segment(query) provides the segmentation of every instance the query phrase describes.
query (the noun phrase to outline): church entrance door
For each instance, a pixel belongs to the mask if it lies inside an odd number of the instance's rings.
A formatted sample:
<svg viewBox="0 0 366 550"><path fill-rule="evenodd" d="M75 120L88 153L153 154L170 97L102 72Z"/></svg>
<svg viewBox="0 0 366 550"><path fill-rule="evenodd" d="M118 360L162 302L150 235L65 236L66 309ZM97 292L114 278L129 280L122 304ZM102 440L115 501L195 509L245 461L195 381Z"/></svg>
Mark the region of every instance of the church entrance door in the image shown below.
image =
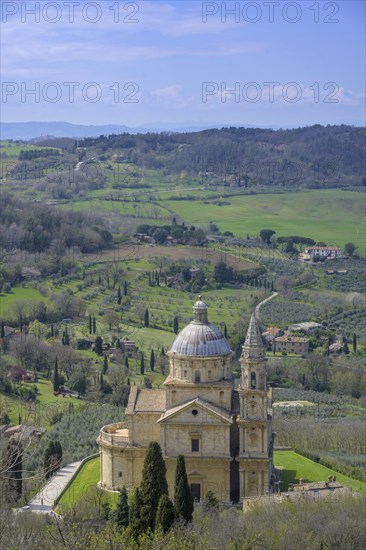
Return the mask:
<svg viewBox="0 0 366 550"><path fill-rule="evenodd" d="M201 498L201 485L198 483L193 483L190 485L191 491L191 492L194 502L200 502Z"/></svg>

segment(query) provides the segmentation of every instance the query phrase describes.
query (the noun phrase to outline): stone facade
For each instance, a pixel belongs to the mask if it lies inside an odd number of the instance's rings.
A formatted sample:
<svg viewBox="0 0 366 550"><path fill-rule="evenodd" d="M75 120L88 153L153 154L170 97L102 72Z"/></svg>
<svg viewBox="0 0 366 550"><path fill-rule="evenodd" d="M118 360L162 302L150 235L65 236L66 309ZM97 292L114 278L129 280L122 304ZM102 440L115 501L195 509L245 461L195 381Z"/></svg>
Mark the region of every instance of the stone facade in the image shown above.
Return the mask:
<svg viewBox="0 0 366 550"><path fill-rule="evenodd" d="M236 502L245 497L268 494L271 490L273 437L272 432L272 396L266 385L265 352L254 314L251 319L241 358L241 383L235 390L232 369L232 353L226 339L216 327L207 321L207 305L200 300L194 306L194 320L179 333L169 353L170 370L163 389L145 389L132 386L126 413L127 422L103 426L97 441L100 447L101 461L101 479L100 486L106 489L119 489L124 485L130 490L141 483L142 469L146 450L150 441L157 441L161 446L167 469L167 479L171 496L173 495L176 458L180 453L185 456L188 479L195 500L200 500L209 491L213 491L221 502Z"/></svg>

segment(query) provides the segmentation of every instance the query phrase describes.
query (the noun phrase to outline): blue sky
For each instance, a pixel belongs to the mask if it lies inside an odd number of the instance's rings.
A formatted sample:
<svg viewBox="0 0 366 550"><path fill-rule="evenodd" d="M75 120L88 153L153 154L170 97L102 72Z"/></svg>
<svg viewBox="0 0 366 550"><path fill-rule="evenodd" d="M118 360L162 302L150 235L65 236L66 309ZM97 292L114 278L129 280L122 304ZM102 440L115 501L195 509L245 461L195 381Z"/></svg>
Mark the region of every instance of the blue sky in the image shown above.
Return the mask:
<svg viewBox="0 0 366 550"><path fill-rule="evenodd" d="M124 2L115 0L35 2L17 0L1 3L2 30L1 37L2 92L1 103L3 121L66 121L81 124L124 124L135 127L158 123L173 124L191 121L192 125L218 122L232 125L285 126L349 123L361 125L365 120L365 2L349 0L333 2L299 0L295 2L282 1L202 2L197 0Z"/></svg>

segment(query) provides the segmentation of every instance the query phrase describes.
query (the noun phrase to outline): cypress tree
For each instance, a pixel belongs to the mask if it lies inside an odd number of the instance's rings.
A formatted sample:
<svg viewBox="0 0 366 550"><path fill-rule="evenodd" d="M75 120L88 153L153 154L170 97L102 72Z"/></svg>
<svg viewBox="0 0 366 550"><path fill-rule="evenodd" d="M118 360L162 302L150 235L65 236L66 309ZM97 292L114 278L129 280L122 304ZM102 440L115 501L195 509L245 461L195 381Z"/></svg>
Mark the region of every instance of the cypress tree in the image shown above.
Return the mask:
<svg viewBox="0 0 366 550"><path fill-rule="evenodd" d="M353 352L356 353L357 349L357 336L355 332L353 335Z"/></svg>
<svg viewBox="0 0 366 550"><path fill-rule="evenodd" d="M3 339L5 336L5 331L4 322L2 319L1 324L1 338Z"/></svg>
<svg viewBox="0 0 366 550"><path fill-rule="evenodd" d="M174 318L173 325L173 329L175 334L177 334L179 330L179 325L178 318L176 315Z"/></svg>
<svg viewBox="0 0 366 550"><path fill-rule="evenodd" d="M99 336L98 336L95 341L95 353L99 355L100 357L103 353L103 346L102 348L103 343L103 339Z"/></svg>
<svg viewBox="0 0 366 550"><path fill-rule="evenodd" d="M96 334L96 321L95 316L93 316L92 325L92 330L93 334Z"/></svg>
<svg viewBox="0 0 366 550"><path fill-rule="evenodd" d="M172 502L168 496L164 494L160 498L156 515L156 527L161 529L165 533L170 529L175 519L174 506Z"/></svg>
<svg viewBox="0 0 366 550"><path fill-rule="evenodd" d="M137 540L139 536L143 533L144 529L143 523L141 518L142 508L142 503L140 489L136 487L134 495L133 501L129 510L129 527L133 540Z"/></svg>
<svg viewBox="0 0 366 550"><path fill-rule="evenodd" d="M58 363L58 359L56 356L55 360L54 375L53 384L53 388L54 392L58 392L59 390L60 385L59 382Z"/></svg>
<svg viewBox="0 0 366 550"><path fill-rule="evenodd" d="M225 322L224 324L224 335L227 340L227 326Z"/></svg>
<svg viewBox="0 0 366 550"><path fill-rule="evenodd" d="M127 281L125 281L124 284L124 296L127 296L128 294L128 288Z"/></svg>
<svg viewBox="0 0 366 550"><path fill-rule="evenodd" d="M125 366L128 370L129 368L129 361L127 356L125 359Z"/></svg>
<svg viewBox="0 0 366 550"><path fill-rule="evenodd" d="M150 529L154 532L155 526L155 519L160 497L163 495L168 495L168 487L166 479L166 468L159 443L152 441L149 445L145 458L142 475L142 481L140 487L142 507L141 508L141 518L143 519L145 527L144 530Z"/></svg>
<svg viewBox="0 0 366 550"><path fill-rule="evenodd" d="M155 356L154 351L155 350L151 349L150 360L150 367L151 371L154 371L155 363Z"/></svg>
<svg viewBox="0 0 366 550"><path fill-rule="evenodd" d="M88 319L89 329L89 334L92 334L92 317L89 313Z"/></svg>
<svg viewBox="0 0 366 550"><path fill-rule="evenodd" d="M144 321L145 327L149 327L149 312L148 308L146 308L144 316Z"/></svg>
<svg viewBox="0 0 366 550"><path fill-rule="evenodd" d="M188 523L192 520L193 510L193 502L186 472L185 461L184 455L178 455L177 460L175 476L174 497L174 505L175 513L177 518L181 518Z"/></svg>
<svg viewBox="0 0 366 550"><path fill-rule="evenodd" d="M145 372L144 357L143 353L142 352L141 356L140 365L140 373L142 376Z"/></svg>
<svg viewBox="0 0 366 550"><path fill-rule="evenodd" d="M120 528L127 527L129 524L129 511L128 498L127 491L124 485L119 494L119 496L116 508L113 517L114 520Z"/></svg>
<svg viewBox="0 0 366 550"><path fill-rule="evenodd" d="M54 326L52 322L51 327L50 336L53 337L54 335Z"/></svg>
<svg viewBox="0 0 366 550"><path fill-rule="evenodd" d="M103 374L106 374L108 370L108 358L106 354L104 354L103 367Z"/></svg>
<svg viewBox="0 0 366 550"><path fill-rule="evenodd" d="M63 345L69 345L70 343L70 338L66 328L64 332L62 337L62 341Z"/></svg>
<svg viewBox="0 0 366 550"><path fill-rule="evenodd" d="M122 297L121 288L119 285L117 293L117 301L118 305L120 305L122 301Z"/></svg>
<svg viewBox="0 0 366 550"><path fill-rule="evenodd" d="M60 468L62 460L63 454L62 448L61 444L59 440L56 440L54 444L55 456L55 470L53 471L57 471Z"/></svg>

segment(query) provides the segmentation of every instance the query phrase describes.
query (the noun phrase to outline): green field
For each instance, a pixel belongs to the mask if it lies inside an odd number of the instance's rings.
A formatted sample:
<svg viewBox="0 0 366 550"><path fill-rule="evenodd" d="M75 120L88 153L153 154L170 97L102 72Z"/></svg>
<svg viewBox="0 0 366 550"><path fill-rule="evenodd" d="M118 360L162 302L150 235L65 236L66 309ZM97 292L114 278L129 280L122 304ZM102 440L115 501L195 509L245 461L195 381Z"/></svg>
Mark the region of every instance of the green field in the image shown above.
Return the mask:
<svg viewBox="0 0 366 550"><path fill-rule="evenodd" d="M276 451L274 454L274 462L276 467L283 467L281 491L287 490L289 483L298 483L301 478L306 482L327 481L328 476L336 476L337 480L343 485L361 493L366 494L366 483L350 478L300 455L292 451Z"/></svg>
<svg viewBox="0 0 366 550"><path fill-rule="evenodd" d="M334 189L282 194L249 195L224 198L230 205L219 206L207 201L165 201L161 204L172 210L189 224L206 227L211 220L218 225L221 231L232 231L236 236L241 237L251 234L258 234L261 229L268 228L276 231L276 236L302 235L313 239L317 242L323 241L330 245L337 245L343 247L346 242L354 242L358 247L360 253L364 254L366 250L365 227L365 199L362 193L338 190Z"/></svg>
<svg viewBox="0 0 366 550"><path fill-rule="evenodd" d="M82 498L88 499L92 500L92 494L93 490L99 481L100 479L100 458L98 457L86 462L70 485L62 495L58 503L58 506L63 507L71 507ZM118 498L118 493L103 492L104 502L108 501L113 505L115 504Z"/></svg>
<svg viewBox="0 0 366 550"><path fill-rule="evenodd" d="M7 309L16 301L29 300L38 300L46 302L47 300L38 290L30 286L26 285L27 286L19 286L14 289L9 293L0 293L0 318L5 314Z"/></svg>

